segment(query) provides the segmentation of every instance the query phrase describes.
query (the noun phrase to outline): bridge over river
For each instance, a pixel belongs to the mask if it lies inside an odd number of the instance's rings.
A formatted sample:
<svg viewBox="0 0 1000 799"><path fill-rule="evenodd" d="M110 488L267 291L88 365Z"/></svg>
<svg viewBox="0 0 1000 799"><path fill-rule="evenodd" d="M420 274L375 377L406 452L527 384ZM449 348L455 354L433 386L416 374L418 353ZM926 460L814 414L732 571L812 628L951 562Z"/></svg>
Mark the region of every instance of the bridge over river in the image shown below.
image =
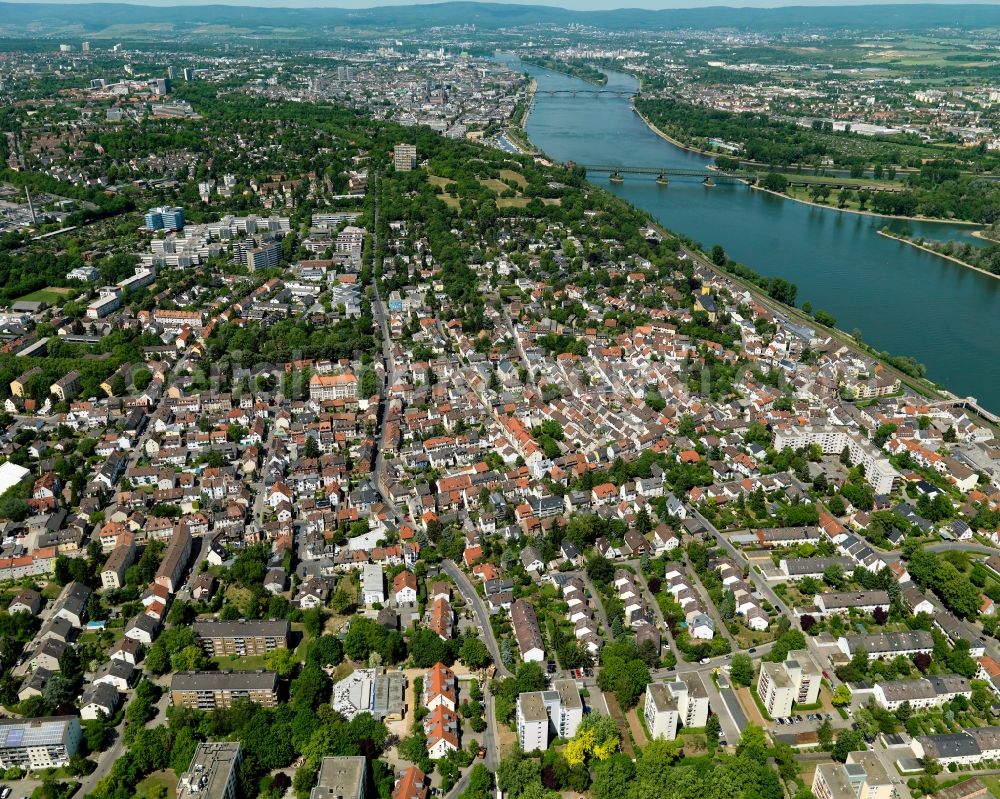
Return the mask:
<svg viewBox="0 0 1000 799"><path fill-rule="evenodd" d="M760 173L746 170L724 171L706 168L688 168L577 163L569 161L566 166L580 166L589 174L598 173L607 173L611 182L622 183L625 175L653 176L660 185L668 184L671 178L699 180L707 185L741 183L755 186L760 178ZM855 190L866 189L873 191L896 192L903 191L906 187L899 184L875 184L856 181L835 176L784 175L789 186L824 187L832 190L847 189Z"/></svg>
<svg viewBox="0 0 1000 799"><path fill-rule="evenodd" d="M584 89L536 89L535 96L562 97L578 97L599 98L603 97L626 98L630 98L635 96L637 93L631 90L607 89Z"/></svg>
<svg viewBox="0 0 1000 799"><path fill-rule="evenodd" d="M580 166L588 173L607 173L611 181L622 182L625 175L646 175L655 177L658 183L667 184L670 178L695 179L710 185L714 183L754 183L757 179L756 173L743 171L725 172L704 168L689 169L685 168L590 164L577 164L571 161L566 164L571 167Z"/></svg>

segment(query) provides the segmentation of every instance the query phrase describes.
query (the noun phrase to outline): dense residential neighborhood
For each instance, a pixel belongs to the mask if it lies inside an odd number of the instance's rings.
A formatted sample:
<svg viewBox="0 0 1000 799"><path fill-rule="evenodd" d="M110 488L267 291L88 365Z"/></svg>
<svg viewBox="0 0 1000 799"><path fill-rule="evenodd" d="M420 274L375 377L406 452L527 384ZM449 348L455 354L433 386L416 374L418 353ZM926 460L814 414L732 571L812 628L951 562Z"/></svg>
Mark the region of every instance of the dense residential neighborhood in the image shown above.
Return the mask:
<svg viewBox="0 0 1000 799"><path fill-rule="evenodd" d="M63 87L56 103L32 93L40 78L24 54L0 61L0 76L21 93L4 146L0 382L0 664L0 775L19 797L350 799L486 798L743 796L807 799L973 799L993 790L1000 753L1000 448L991 416L972 401L928 390L888 358L795 307L795 285L760 275L676 236L566 166L513 144L532 89L522 74L490 58L394 45L276 71L277 55L182 56L162 70L154 52L91 58L89 46L46 54L53 72L76 62L88 85Z"/></svg>

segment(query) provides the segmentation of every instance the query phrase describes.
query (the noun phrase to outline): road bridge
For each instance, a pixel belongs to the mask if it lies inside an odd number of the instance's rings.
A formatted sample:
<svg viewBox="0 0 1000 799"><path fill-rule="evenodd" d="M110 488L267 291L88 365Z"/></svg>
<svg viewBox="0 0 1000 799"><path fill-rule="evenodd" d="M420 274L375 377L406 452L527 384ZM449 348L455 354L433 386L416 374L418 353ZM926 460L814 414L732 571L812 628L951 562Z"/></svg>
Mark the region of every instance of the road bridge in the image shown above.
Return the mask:
<svg viewBox="0 0 1000 799"><path fill-rule="evenodd" d="M692 169L650 166L591 164L575 164L571 161L566 166L581 166L589 173L607 173L611 182L623 182L626 175L648 175L654 177L659 184L667 184L671 178L686 179L697 179L708 185L740 183L756 185L760 178L760 173L747 170L724 171L715 169L701 168ZM889 184L865 185L832 176L828 178L804 176L800 179L790 175L786 175L788 186L805 187L821 187L836 190L846 189L853 190L867 189L873 192L898 192L907 190L905 186Z"/></svg>
<svg viewBox="0 0 1000 799"><path fill-rule="evenodd" d="M534 94L538 96L561 97L610 97L619 98L635 96L635 92L630 90L606 89L560 89L550 90L536 89Z"/></svg>
<svg viewBox="0 0 1000 799"><path fill-rule="evenodd" d="M730 183L755 183L758 177L756 173L742 171L728 172L706 169L691 169L664 167L619 165L577 164L569 161L568 166L580 166L588 173L608 173L611 181L622 182L625 175L647 175L655 177L658 183L667 184L670 178L689 179L697 179L707 184Z"/></svg>

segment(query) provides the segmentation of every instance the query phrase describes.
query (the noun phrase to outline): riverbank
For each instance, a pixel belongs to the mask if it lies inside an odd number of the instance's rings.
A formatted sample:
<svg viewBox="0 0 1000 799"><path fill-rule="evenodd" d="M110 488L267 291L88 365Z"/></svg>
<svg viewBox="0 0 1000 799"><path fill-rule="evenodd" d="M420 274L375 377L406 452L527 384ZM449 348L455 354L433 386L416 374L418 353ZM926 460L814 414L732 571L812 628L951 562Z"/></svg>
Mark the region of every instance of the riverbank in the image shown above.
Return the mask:
<svg viewBox="0 0 1000 799"><path fill-rule="evenodd" d="M819 325L814 318L795 306L789 306L769 296L757 285L713 263L703 251L695 251L691 246L683 246L690 256L717 274L742 286L762 304L773 312L779 313L800 324L815 329L821 329L853 351L876 359L890 373L898 377L901 383L918 395L928 399L939 400L948 398L940 387L927 377L914 377L886 361L881 352L865 342L838 328ZM675 237L677 236L654 220L651 225L663 234Z"/></svg>
<svg viewBox="0 0 1000 799"><path fill-rule="evenodd" d="M533 106L538 85L536 80L532 77L526 94L525 105L525 110L520 119L518 127L525 131L527 123Z"/></svg>
<svg viewBox="0 0 1000 799"><path fill-rule="evenodd" d="M610 185L598 175L597 184L645 211L689 241L724 247L731 258L749 265L763 276L787 278L798 286L798 297L837 316L842 330L860 330L858 341L862 352L872 345L879 351L905 354L926 365L929 379L961 396L979 396L988 408L1000 405L1000 366L989 343L1000 339L1000 284L969 272L929 265L925 255L872 234L885 224L924 238L983 244L969 236L974 227L821 214L803 204L781 203L733 188L709 189L680 180L667 189L657 189L651 180L627 180L622 186ZM710 159L686 152L655 132L630 106L627 97L595 98L583 92L585 83L528 67L540 85L527 129L532 141L557 161L586 164L617 163L652 165L675 170L702 168ZM610 71L609 88L624 94L635 90L635 81ZM575 88L582 93L570 101L562 96ZM935 387L915 380L925 394ZM895 302L885 305L884 296L894 296ZM561 93L550 100L547 90ZM913 306L926 310L914 316Z"/></svg>
<svg viewBox="0 0 1000 799"><path fill-rule="evenodd" d="M663 131L654 124L640 111L635 106L633 102L630 106L635 114L640 118L650 131L679 149L687 152L705 157L714 158L722 154L716 152L708 151L686 145Z"/></svg>
<svg viewBox="0 0 1000 799"><path fill-rule="evenodd" d="M526 126L534 104L538 82L532 77L521 105L523 109L513 124L504 126L503 134L509 140L510 144L525 154L536 155L540 152L529 139L526 130Z"/></svg>
<svg viewBox="0 0 1000 799"><path fill-rule="evenodd" d="M918 216L905 216L893 215L858 209L840 208L793 196L786 193L773 191L748 182L753 189L771 194L787 200L822 209L882 218L927 223L933 223L981 227L980 223L966 220L946 219ZM640 111L633 104L632 109L652 133L676 147L687 152L705 157L714 158L723 154L687 146L663 131L654 124ZM795 173L778 173L792 178ZM865 188L862 183L859 188Z"/></svg>
<svg viewBox="0 0 1000 799"><path fill-rule="evenodd" d="M608 79L607 75L600 70L587 64L577 64L554 58L540 58L534 59L521 56L520 59L522 63L583 81L591 85L603 88L607 85Z"/></svg>
<svg viewBox="0 0 1000 799"><path fill-rule="evenodd" d="M984 230L972 231L971 235L976 238L993 244L1000 244L1000 239L999 239L986 235Z"/></svg>
<svg viewBox="0 0 1000 799"><path fill-rule="evenodd" d="M884 230L875 231L880 235L909 245L915 248L950 261L956 264L972 270L991 278L1000 279L1000 274L996 274L988 271L955 257L937 251L932 248L920 244L910 239L896 235Z"/></svg>
<svg viewBox="0 0 1000 799"><path fill-rule="evenodd" d="M916 378L887 363L874 348L856 339L848 333L837 328L822 328L845 345L858 352L878 359L887 370L899 377L901 382L917 394L926 398L939 400L944 397L936 384L927 378ZM813 327L817 324L814 319L797 308L783 304L769 297L757 286L715 265L702 253L690 252L704 265L721 275L742 285L764 305L782 313L801 324ZM650 131L679 149L710 157L714 154L686 147L655 126L633 105L632 110L644 123ZM789 200L829 210L844 210L850 213L884 217L886 215L843 209L835 209L808 201L804 201L748 183L753 188ZM661 225L650 217L651 225L663 235L676 237L676 234ZM913 221L945 221L935 220L913 219Z"/></svg>
<svg viewBox="0 0 1000 799"><path fill-rule="evenodd" d="M758 185L748 184L755 190L767 193L786 200L821 209L865 216L923 223L955 225L981 227L980 223L965 220L945 219L917 216L919 217L893 215L858 209L841 208L796 197L780 192L764 188Z"/></svg>

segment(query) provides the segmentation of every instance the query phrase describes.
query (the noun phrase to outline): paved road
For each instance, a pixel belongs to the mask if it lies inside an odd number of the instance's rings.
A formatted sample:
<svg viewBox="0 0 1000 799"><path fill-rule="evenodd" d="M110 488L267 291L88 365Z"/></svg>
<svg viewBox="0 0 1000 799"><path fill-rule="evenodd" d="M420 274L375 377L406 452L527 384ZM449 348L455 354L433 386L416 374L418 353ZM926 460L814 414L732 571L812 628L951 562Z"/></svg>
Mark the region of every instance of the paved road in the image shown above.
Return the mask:
<svg viewBox="0 0 1000 799"><path fill-rule="evenodd" d="M497 673L500 677L508 677L513 676L501 660L499 647L492 630L489 611L484 603L467 577L454 561L448 560L442 560L442 568L454 581L460 592L476 613L485 642L493 658Z"/></svg>
<svg viewBox="0 0 1000 799"><path fill-rule="evenodd" d="M749 572L750 579L756 588L768 601L778 611L790 619L794 618L791 611L783 601L774 591L764 577L751 568ZM737 564L745 564L746 562L743 556L721 532L695 508L689 507L691 513L715 538L717 542Z"/></svg>
<svg viewBox="0 0 1000 799"><path fill-rule="evenodd" d="M124 728L120 727L114 730L115 739L109 748L99 755L97 759L97 767L94 772L81 780L81 786L76 795L80 797L85 797L94 790L98 781L108 774L113 765L124 753L126 748L121 733Z"/></svg>
<svg viewBox="0 0 1000 799"><path fill-rule="evenodd" d="M381 331L383 361L386 381L380 395L378 414L379 431L376 439L375 468L375 485L387 509L397 524L401 522L402 518L395 504L384 489L385 477L385 465L384 454L386 446L387 426L385 417L389 406L389 390L396 382L395 364L392 354L392 345L387 322L387 313L379 292L378 278L375 274L375 261L378 250L378 226L380 209L377 188L378 172L372 175L370 187L374 201L372 236L372 279L373 295L372 306L373 316Z"/></svg>
<svg viewBox="0 0 1000 799"><path fill-rule="evenodd" d="M602 627L605 640L610 641L612 637L610 625L604 609L602 600L585 570L581 570L571 573L575 576L579 577L584 583L592 598Z"/></svg>
<svg viewBox="0 0 1000 799"><path fill-rule="evenodd" d="M641 569L641 564L639 560L630 560L625 562L634 569L637 577L636 582L644 592L644 598L652 610L658 626L665 637L668 645L678 664L683 661L683 655L677 646L672 633L667 626L659 603L650 590Z"/></svg>
<svg viewBox="0 0 1000 799"><path fill-rule="evenodd" d="M500 761L496 731L498 729L495 716L494 699L488 688L484 685L484 705L486 712L487 727L482 736L482 744L487 750L483 762L491 773L495 773ZM471 772L475 765L481 761L477 759L464 771L459 779L448 793L444 795L444 799L456 799L465 789L468 783Z"/></svg>

